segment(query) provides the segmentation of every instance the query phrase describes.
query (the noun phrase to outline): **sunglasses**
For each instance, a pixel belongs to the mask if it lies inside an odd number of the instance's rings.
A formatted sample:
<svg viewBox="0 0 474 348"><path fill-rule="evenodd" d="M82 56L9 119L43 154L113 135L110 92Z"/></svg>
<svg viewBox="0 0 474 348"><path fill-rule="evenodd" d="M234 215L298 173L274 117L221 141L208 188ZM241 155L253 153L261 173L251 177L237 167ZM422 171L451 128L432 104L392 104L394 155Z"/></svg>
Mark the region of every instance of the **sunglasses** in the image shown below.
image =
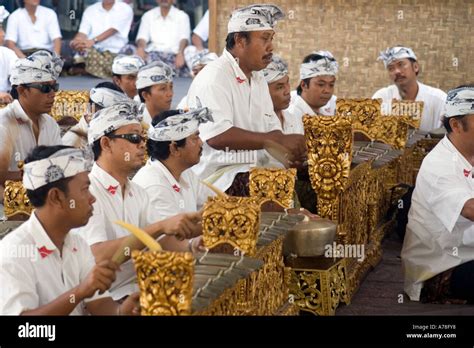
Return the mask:
<svg viewBox="0 0 474 348"><path fill-rule="evenodd" d="M57 92L59 89L59 83L54 83L56 84L26 84L25 86L27 87L34 88L38 90L42 93L47 94L51 92L52 91Z"/></svg>
<svg viewBox="0 0 474 348"><path fill-rule="evenodd" d="M145 141L145 138L139 134L122 134L116 135L118 134L114 134L110 135L107 135L108 138L113 138L111 139L118 138L124 139L134 144L139 144L143 141Z"/></svg>

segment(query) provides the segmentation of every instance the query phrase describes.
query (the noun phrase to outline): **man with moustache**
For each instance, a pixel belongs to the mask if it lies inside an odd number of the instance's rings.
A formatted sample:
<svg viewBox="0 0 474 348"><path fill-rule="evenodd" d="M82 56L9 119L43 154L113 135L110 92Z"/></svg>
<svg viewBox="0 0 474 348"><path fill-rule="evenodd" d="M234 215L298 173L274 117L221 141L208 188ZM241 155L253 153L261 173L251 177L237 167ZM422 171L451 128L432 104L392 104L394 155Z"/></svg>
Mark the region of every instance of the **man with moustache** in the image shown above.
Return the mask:
<svg viewBox="0 0 474 348"><path fill-rule="evenodd" d="M35 209L28 220L4 238L0 243L0 315L110 315L139 314L138 293L134 294L121 304L114 302L107 291L114 280L118 266L109 260L104 260L96 264L90 248L82 238L71 233L71 229L85 225L91 216L95 199L89 190L90 181L88 175L93 162L92 152L63 146L39 146L33 150L26 160L23 184L27 191L27 195ZM30 255L13 253L12 250L31 250Z"/></svg>
<svg viewBox="0 0 474 348"><path fill-rule="evenodd" d="M305 152L304 139L302 135L284 135L281 130L281 124L273 110L273 106L267 83L261 71L271 63L273 48L274 26L284 15L280 8L274 5L256 4L234 11L228 24L228 34L226 40L226 46L221 57L207 65L194 79L188 93L187 104L191 107L196 107L196 96L213 111L214 122L201 125L200 132L203 143L203 158L193 169L202 179L206 179L222 190L227 190L230 195L243 196L248 195L248 179L250 166L282 166L264 150L269 140L280 144L286 148L291 161L301 160Z"/></svg>
<svg viewBox="0 0 474 348"><path fill-rule="evenodd" d="M412 199L401 257L405 280L405 291L412 301L444 303L449 302L474 303L474 137L474 85L459 86L448 92L446 103L446 115L443 119L443 124L447 131L447 135L429 153L423 161L418 174Z"/></svg>
<svg viewBox="0 0 474 348"><path fill-rule="evenodd" d="M446 95L445 91L423 84L418 81L417 77L420 71L420 67L416 56L412 49L407 47L398 46L392 47L381 53L379 59L383 61L389 75L390 79L394 84L379 90L371 97L374 99L381 98L383 102L383 109L385 113L391 113L391 103L393 99L411 101L424 101L424 106L421 121L420 130L428 132L441 126L441 118L444 114Z"/></svg>
<svg viewBox="0 0 474 348"><path fill-rule="evenodd" d="M201 234L201 228L199 224L201 216L197 213L181 214L162 220L158 210L151 205L147 192L135 183L129 180L129 176L137 171L143 164L145 152L145 140L142 136L141 116L136 103L122 102L101 110L95 114L89 125L88 136L88 142L92 147L96 161L89 175L91 182L91 193L95 196L94 213L87 225L77 230L77 233L84 237L90 246L97 262L111 259L115 252L121 247L123 242L130 234L121 227L112 222L121 220L141 228L155 239L163 234L174 235L180 239L188 239ZM117 278L110 288L110 292L115 300L123 298L137 291L136 274L132 263L129 259L117 273Z"/></svg>
<svg viewBox="0 0 474 348"><path fill-rule="evenodd" d="M173 97L173 83L174 73L172 68L168 65L162 62L153 62L144 66L139 70L136 84L140 101L146 105L143 112L143 122L147 125L151 125L152 119L159 114L170 109Z"/></svg>
<svg viewBox="0 0 474 348"><path fill-rule="evenodd" d="M171 110L160 115L153 120L153 126L149 128L148 133L147 148L149 159L146 165L140 169L132 180L146 190L150 198L150 203L159 213L162 218L167 218L179 213L199 211L209 196L214 196L214 193L202 184L190 168L199 162L202 152L202 142L199 136L199 125L212 120L211 112L206 108L200 108L186 112L179 110ZM165 236L159 243L168 248L174 245L173 250L194 251L199 246L200 238L195 238L191 240L179 241L173 236Z"/></svg>
<svg viewBox="0 0 474 348"><path fill-rule="evenodd" d="M61 145L60 130L55 120L48 114L53 106L55 95L59 88L57 81L63 65L62 59L45 50L37 52L26 58L17 61L11 73L10 80L12 87L12 93L15 99L12 103L0 110L0 185L4 184L5 180L21 180L21 176L17 161L23 161L36 145Z"/></svg>

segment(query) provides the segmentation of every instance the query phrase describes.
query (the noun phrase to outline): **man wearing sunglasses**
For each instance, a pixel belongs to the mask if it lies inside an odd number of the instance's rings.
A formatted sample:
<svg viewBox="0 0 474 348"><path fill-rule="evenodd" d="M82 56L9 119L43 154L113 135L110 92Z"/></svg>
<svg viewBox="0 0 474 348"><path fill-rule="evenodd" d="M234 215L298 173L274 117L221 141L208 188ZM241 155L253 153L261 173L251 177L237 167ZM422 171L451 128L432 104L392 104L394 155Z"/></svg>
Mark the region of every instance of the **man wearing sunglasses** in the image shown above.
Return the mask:
<svg viewBox="0 0 474 348"><path fill-rule="evenodd" d="M420 130L428 132L436 128L441 127L441 118L444 114L445 108L446 93L440 89L425 85L418 81L418 75L420 71L420 67L416 56L412 49L407 47L397 46L388 49L380 54L378 59L383 61L389 75L390 79L394 84L379 90L373 95L373 99L381 98L383 101L383 109L385 113L391 113L391 102L393 99L411 101L424 101L424 106L421 121Z"/></svg>
<svg viewBox="0 0 474 348"><path fill-rule="evenodd" d="M194 213L177 215L160 221L160 213L150 203L147 192L136 184L129 180L129 176L140 168L143 164L145 152L145 142L142 136L141 115L138 109L138 104L130 102L121 102L110 107L102 109L94 115L89 125L88 136L88 142L92 146L96 162L93 167L89 176L91 182L90 191L95 196L94 213L87 225L79 229L78 233L88 242L97 261L110 260L115 253L130 234L113 222L119 220L138 226L155 238L165 234L174 235L179 239L189 239L201 234L200 219L200 214ZM112 297L116 300L126 297L138 290L136 282L136 274L132 263L129 259L121 268L110 290Z"/></svg>
<svg viewBox="0 0 474 348"><path fill-rule="evenodd" d="M48 115L53 106L55 95L59 88L57 81L63 65L62 60L48 51L41 50L36 52L27 58L18 60L11 72L10 80L12 87L12 95L16 100L0 111L0 186L7 180L21 180L21 175L18 166L18 161L23 161L31 150L38 145L61 145L60 128L53 118Z"/></svg>

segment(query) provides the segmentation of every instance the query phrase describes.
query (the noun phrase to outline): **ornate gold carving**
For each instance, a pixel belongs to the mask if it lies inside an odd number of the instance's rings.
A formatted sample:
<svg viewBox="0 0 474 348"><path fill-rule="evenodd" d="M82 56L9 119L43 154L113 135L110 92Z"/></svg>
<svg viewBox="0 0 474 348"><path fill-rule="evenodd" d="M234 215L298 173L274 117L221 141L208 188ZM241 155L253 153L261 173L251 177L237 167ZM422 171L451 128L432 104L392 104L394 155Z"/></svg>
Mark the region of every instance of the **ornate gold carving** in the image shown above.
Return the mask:
<svg viewBox="0 0 474 348"><path fill-rule="evenodd" d="M222 244L229 244L241 250L247 255L252 256L255 254L260 216L260 210L259 206L253 198L243 197L226 197L228 198L213 197L208 200L204 206L203 221L203 237L204 245L209 249Z"/></svg>
<svg viewBox="0 0 474 348"><path fill-rule="evenodd" d="M392 106L391 115L396 116L403 117L403 121L412 127L418 129L420 126L424 105L424 101L405 101L393 99L391 104Z"/></svg>
<svg viewBox="0 0 474 348"><path fill-rule="evenodd" d="M191 253L137 251L132 251L132 257L135 264L140 292L141 315L187 315L191 314L191 307L194 273L194 259Z"/></svg>
<svg viewBox="0 0 474 348"><path fill-rule="evenodd" d="M21 181L14 181L8 180L5 182L4 199L4 214L8 219L13 220L17 218L17 217L23 219L24 215L30 216L33 208L26 194L26 190L23 185Z"/></svg>
<svg viewBox="0 0 474 348"><path fill-rule="evenodd" d="M381 101L378 99L338 99L336 105L337 115L350 118L354 132L360 132L364 134L372 140L380 141L390 145L397 149L401 149L405 147L408 131L407 118L403 118L396 116L382 116L381 111Z"/></svg>
<svg viewBox="0 0 474 348"><path fill-rule="evenodd" d="M249 183L250 196L256 199L259 203L261 205L269 201L273 201L285 208L293 208L293 199L296 176L296 169L258 168L252 168L250 171L250 185Z"/></svg>
<svg viewBox="0 0 474 348"><path fill-rule="evenodd" d="M56 121L60 121L63 117L73 117L78 123L82 116L88 112L92 112L91 107L89 103L89 91L70 91L62 90L57 92L55 98L53 106L51 111L51 115Z"/></svg>
<svg viewBox="0 0 474 348"><path fill-rule="evenodd" d="M349 120L345 118L336 116L309 116L305 115L303 119L306 141L308 152L309 175L313 189L317 192L318 198L318 212L321 217L337 220L338 214L338 196L343 191L348 179L352 157L352 138L351 125Z"/></svg>

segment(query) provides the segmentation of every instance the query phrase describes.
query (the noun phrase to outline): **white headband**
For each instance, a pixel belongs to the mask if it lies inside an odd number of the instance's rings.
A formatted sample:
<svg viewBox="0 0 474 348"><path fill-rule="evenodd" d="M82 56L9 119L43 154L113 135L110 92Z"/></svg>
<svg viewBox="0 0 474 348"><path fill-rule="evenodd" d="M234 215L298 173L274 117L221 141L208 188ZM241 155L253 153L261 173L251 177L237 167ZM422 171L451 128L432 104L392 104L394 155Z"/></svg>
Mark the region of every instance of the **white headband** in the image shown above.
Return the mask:
<svg viewBox="0 0 474 348"><path fill-rule="evenodd" d="M272 83L282 78L287 75L288 75L288 66L286 62L279 56L274 54L272 57L272 61L263 71L264 77L268 84Z"/></svg>
<svg viewBox="0 0 474 348"><path fill-rule="evenodd" d="M415 54L411 48L406 47L402 47L396 46L398 47L394 47L388 48L384 51L380 52L380 57L379 55L378 60L382 60L384 62L385 68L391 63L395 60L399 59L410 58L416 60L417 60L417 58Z"/></svg>
<svg viewBox="0 0 474 348"><path fill-rule="evenodd" d="M10 81L11 85L17 85L41 82L45 82L58 79L63 67L63 60L55 54L52 54L45 50L40 50L25 58L17 60L14 67L11 72Z"/></svg>
<svg viewBox="0 0 474 348"><path fill-rule="evenodd" d="M90 148L87 147L83 149L71 148L59 150L48 158L36 161L30 162L24 165L23 184L24 187L29 190L36 190L46 185L66 178L75 176L77 174L90 171L93 164L93 154Z"/></svg>
<svg viewBox="0 0 474 348"><path fill-rule="evenodd" d="M174 73L173 69L168 65L160 61L156 61L142 67L139 71L137 77L136 86L138 90L151 86L158 84L168 83L173 81Z"/></svg>
<svg viewBox="0 0 474 348"><path fill-rule="evenodd" d="M267 30L273 30L274 26L276 25L277 21L285 17L284 13L277 5L255 4L234 11L228 23L228 34L238 32L260 31Z"/></svg>
<svg viewBox="0 0 474 348"><path fill-rule="evenodd" d="M95 113L89 125L88 134L88 143L91 144L105 135L122 127L132 124L140 124L142 119L142 110L138 103L132 101L128 102L121 102L112 106L104 108Z"/></svg>
<svg viewBox="0 0 474 348"><path fill-rule="evenodd" d="M212 112L206 107L200 107L202 108L195 109L172 116L169 117L163 120L153 127L150 127L148 131L148 136L151 140L160 142L167 141L178 141L184 139L198 131L200 123L205 123L209 121L213 122Z"/></svg>
<svg viewBox="0 0 474 348"><path fill-rule="evenodd" d="M316 61L309 61L311 62L301 64L300 69L300 80L304 80L310 78L318 76L328 75L332 76L336 76L338 72L338 63L334 60L332 60L329 56L326 55Z"/></svg>
<svg viewBox="0 0 474 348"><path fill-rule="evenodd" d="M130 102L131 100L123 93L104 87L100 87L98 88L92 88L90 91L90 100L94 103L103 108L109 107L115 104L122 102Z"/></svg>
<svg viewBox="0 0 474 348"><path fill-rule="evenodd" d="M462 87L456 89L450 90L447 95L446 104L446 117L460 116L463 115L474 114L474 87Z"/></svg>
<svg viewBox="0 0 474 348"><path fill-rule="evenodd" d="M4 6L0 6L0 25L2 24L4 20L8 17L10 13L6 10Z"/></svg>
<svg viewBox="0 0 474 348"><path fill-rule="evenodd" d="M140 68L146 64L141 57L134 55L130 56L126 55L119 55L113 59L112 72L115 74L120 75L137 74Z"/></svg>

